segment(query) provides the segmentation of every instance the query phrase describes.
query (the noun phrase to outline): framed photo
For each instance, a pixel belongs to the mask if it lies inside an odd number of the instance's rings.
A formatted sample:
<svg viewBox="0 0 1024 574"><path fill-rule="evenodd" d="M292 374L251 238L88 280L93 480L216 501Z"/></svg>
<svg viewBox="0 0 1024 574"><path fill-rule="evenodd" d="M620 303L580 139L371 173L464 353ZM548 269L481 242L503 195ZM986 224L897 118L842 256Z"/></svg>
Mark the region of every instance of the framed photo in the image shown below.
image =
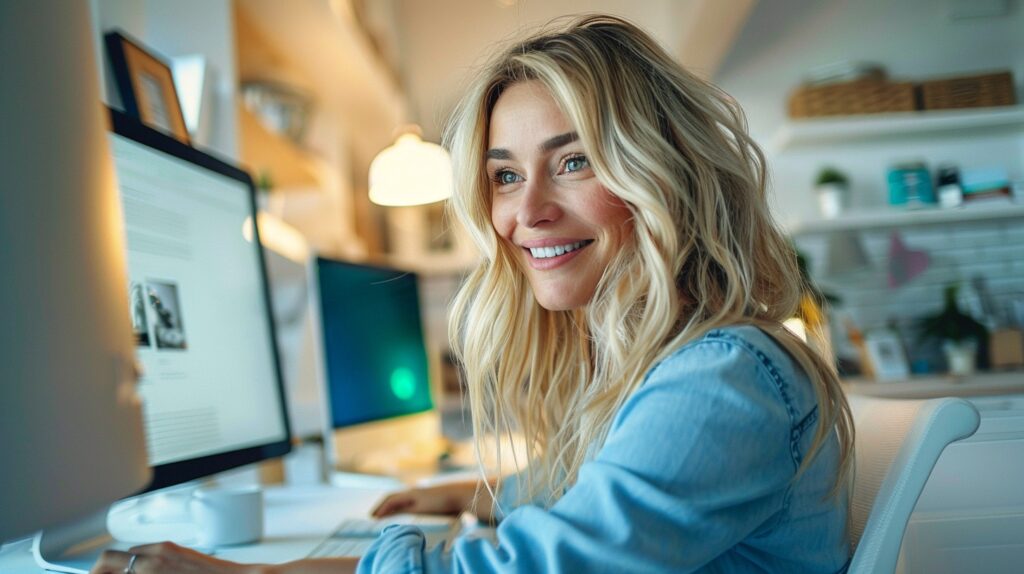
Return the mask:
<svg viewBox="0 0 1024 574"><path fill-rule="evenodd" d="M877 381L882 382L905 380L910 376L910 370L906 352L898 335L892 330L887 329L874 332L868 332L865 339L866 350Z"/></svg>
<svg viewBox="0 0 1024 574"><path fill-rule="evenodd" d="M167 134L186 144L191 144L170 67L162 60L136 42L115 31L105 34L106 49L115 81L125 112L151 127Z"/></svg>

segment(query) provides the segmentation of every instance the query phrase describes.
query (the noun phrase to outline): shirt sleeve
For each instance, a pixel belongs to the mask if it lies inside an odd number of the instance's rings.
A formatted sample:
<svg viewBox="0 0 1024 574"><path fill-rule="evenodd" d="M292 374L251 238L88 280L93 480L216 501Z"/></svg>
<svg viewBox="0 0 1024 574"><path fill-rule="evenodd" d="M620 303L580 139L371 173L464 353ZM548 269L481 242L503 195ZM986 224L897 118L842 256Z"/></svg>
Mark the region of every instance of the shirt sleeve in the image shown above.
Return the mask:
<svg viewBox="0 0 1024 574"><path fill-rule="evenodd" d="M784 508L788 486L797 466L790 449L791 416L781 389L752 350L728 341L702 340L678 351L658 365L618 412L605 443L593 460L582 465L576 482L550 510L527 504L509 513L497 528L497 546L488 540L465 537L457 539L450 550L424 551L423 536L410 527L386 532L359 564L359 572L504 573L567 572L694 572L771 522Z"/></svg>

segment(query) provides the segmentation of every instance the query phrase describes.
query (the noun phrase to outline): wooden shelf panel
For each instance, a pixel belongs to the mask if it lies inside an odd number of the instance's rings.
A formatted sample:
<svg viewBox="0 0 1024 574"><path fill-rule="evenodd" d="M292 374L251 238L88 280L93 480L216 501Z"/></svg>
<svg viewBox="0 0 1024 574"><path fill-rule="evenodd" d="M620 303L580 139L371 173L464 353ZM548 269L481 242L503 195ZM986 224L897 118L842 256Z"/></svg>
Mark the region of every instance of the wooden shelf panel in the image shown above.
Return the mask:
<svg viewBox="0 0 1024 574"><path fill-rule="evenodd" d="M323 161L298 147L290 141L266 128L259 118L240 104L238 108L241 158L255 180L262 173L268 173L273 183L275 190L304 189L314 188L324 190L330 185L329 178L325 172L329 168Z"/></svg>

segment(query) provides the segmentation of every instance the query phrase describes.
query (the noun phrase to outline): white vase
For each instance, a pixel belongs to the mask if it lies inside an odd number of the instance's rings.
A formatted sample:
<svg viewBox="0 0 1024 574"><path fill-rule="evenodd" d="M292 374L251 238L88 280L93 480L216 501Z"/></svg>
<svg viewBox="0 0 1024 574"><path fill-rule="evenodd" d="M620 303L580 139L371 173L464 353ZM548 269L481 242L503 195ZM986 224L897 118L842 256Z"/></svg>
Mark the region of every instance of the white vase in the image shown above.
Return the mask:
<svg viewBox="0 0 1024 574"><path fill-rule="evenodd" d="M977 342L973 340L968 340L959 342L949 341L943 342L943 348L950 374L957 376L963 376L973 374L976 368Z"/></svg>
<svg viewBox="0 0 1024 574"><path fill-rule="evenodd" d="M823 217L827 219L832 219L837 217L844 211L847 201L847 187L836 184L822 184L815 187L818 197L819 209Z"/></svg>

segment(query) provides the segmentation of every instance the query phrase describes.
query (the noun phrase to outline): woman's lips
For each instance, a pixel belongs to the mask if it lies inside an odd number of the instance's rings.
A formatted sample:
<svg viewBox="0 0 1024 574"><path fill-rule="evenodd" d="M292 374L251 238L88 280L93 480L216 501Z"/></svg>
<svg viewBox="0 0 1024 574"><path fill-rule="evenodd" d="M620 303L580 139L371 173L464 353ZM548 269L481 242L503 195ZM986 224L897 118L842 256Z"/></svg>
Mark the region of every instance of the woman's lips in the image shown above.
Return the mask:
<svg viewBox="0 0 1024 574"><path fill-rule="evenodd" d="M583 240L581 246L562 254L549 257L535 257L528 246L523 248L530 267L536 270L551 270L566 264L591 245L594 240ZM581 242L568 242L566 245Z"/></svg>

